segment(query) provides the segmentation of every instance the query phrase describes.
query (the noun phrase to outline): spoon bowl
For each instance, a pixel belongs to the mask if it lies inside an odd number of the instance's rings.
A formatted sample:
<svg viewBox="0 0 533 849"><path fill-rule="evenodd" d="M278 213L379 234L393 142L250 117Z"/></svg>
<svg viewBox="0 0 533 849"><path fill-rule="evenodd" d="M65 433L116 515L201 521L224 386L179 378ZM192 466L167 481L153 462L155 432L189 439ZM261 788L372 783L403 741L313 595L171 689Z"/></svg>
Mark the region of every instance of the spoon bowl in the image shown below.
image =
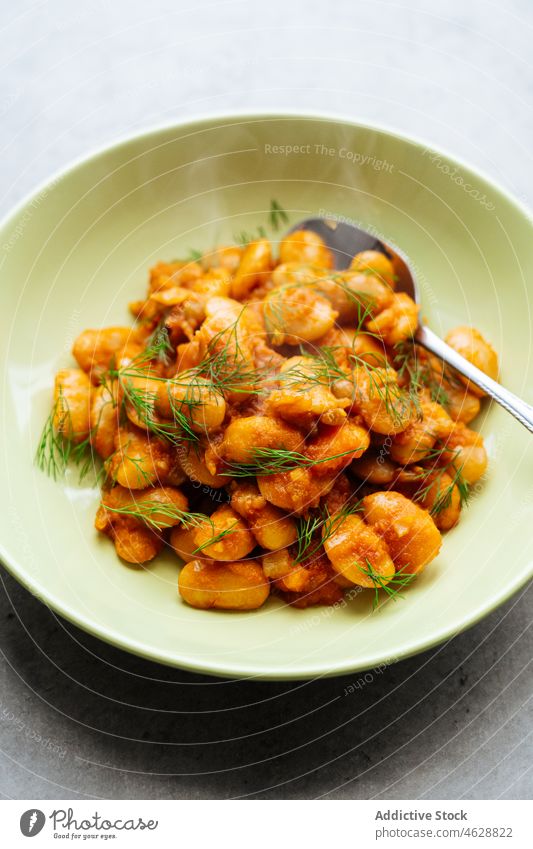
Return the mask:
<svg viewBox="0 0 533 849"><path fill-rule="evenodd" d="M362 228L330 218L309 218L292 227L290 232L308 230L318 234L333 254L335 270L343 270L348 268L354 256L363 251L378 251L388 257L392 262L397 279L397 290L408 294L417 305L421 305L419 289L406 257L396 248L386 244ZM419 321L414 337L414 341L439 358L469 380L509 412L525 427L533 434L533 408L528 404L487 375L445 342L426 325Z"/></svg>

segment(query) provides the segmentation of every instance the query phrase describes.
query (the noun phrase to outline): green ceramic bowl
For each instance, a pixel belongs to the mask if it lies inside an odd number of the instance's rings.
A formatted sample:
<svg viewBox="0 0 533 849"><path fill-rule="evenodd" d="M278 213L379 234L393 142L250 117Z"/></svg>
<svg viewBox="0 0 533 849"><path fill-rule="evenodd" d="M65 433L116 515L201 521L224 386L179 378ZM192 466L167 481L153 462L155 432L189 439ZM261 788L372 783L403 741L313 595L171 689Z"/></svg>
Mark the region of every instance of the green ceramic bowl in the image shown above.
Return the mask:
<svg viewBox="0 0 533 849"><path fill-rule="evenodd" d="M294 221L324 213L353 220L399 246L410 258L422 288L425 316L438 333L462 322L478 326L500 352L504 384L532 403L531 307L533 256L533 225L524 209L494 184L469 168L396 133L333 118L293 114L212 117L148 132L106 148L61 173L24 202L0 225L1 331L0 342L3 367L0 536L2 560L15 577L55 611L104 640L155 661L219 675L298 679L368 669L429 648L473 624L514 593L532 573L533 441L527 431L501 409L487 404L474 426L482 432L491 460L486 480L477 487L459 526L445 536L442 552L399 603L387 603L373 614L367 592L346 606L295 610L273 599L254 613L202 612L186 606L177 595L178 562L168 553L146 569L129 567L117 559L112 544L92 529L98 490L78 483L75 472L56 484L35 468L33 459L39 433L49 410L54 371L71 362L71 342L82 329L130 321L126 303L144 295L148 267L159 259L171 259L193 248L207 249L266 222L271 199L276 198Z"/></svg>

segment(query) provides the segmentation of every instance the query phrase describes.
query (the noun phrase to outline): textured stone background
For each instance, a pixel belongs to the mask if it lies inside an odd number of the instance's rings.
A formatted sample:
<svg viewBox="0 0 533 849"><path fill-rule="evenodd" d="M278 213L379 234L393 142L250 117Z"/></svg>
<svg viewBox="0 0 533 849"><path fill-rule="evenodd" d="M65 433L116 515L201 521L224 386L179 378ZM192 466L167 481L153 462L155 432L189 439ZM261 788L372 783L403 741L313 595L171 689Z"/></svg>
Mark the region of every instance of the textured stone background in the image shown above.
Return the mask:
<svg viewBox="0 0 533 849"><path fill-rule="evenodd" d="M3 571L0 595L0 793L6 798L222 798L239 796L369 798L525 798L531 795L531 748L528 744L531 640L529 636L531 590L523 592L479 625L440 648L372 675L363 685L359 677L293 684L222 682L163 668L121 653L73 629L36 601ZM531 166L533 71L530 64L533 12L530 0L436 0L303 2L231 0L218 2L116 0L20 2L0 5L1 213L51 172L95 146L138 128L210 110L289 107L325 109L392 125L447 149L482 168L533 207L533 170ZM345 688L356 683L356 691L345 696Z"/></svg>

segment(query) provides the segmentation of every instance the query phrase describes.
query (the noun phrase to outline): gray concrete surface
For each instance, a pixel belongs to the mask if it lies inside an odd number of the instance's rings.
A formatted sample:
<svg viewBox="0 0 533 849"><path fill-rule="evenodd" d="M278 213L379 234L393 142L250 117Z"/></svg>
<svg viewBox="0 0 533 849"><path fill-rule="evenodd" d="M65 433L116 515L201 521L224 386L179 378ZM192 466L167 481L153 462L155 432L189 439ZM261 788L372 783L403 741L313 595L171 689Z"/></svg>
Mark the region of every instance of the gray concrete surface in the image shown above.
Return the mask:
<svg viewBox="0 0 533 849"><path fill-rule="evenodd" d="M159 667L105 646L58 619L2 571L0 602L0 794L5 798L219 798L249 796L268 798L528 798L532 791L530 729L531 590L526 590L480 624L440 648L372 675L295 684L217 681ZM533 208L533 170L531 161L533 70L530 64L533 8L528 0L435 0L302 2L228 0L224 2L95 0L76 3L61 1L3 3L0 18L1 213L53 170L118 134L207 110L290 107L335 111L388 124L442 146L486 170Z"/></svg>

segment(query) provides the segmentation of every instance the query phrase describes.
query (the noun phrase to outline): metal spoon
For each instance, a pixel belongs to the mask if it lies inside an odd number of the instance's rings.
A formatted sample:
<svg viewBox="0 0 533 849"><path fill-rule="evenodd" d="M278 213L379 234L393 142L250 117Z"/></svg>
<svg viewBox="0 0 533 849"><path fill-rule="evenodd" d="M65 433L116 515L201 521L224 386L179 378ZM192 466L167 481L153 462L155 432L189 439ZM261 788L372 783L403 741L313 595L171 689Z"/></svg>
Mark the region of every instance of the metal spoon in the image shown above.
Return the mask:
<svg viewBox="0 0 533 849"><path fill-rule="evenodd" d="M291 232L298 230L310 230L320 235L333 254L335 267L339 270L348 268L353 257L361 251L372 250L378 251L389 257L393 263L398 279L397 289L406 293L419 305L420 295L416 280L408 265L407 259L397 249L385 244L369 233L353 225L331 219L312 218L304 221L291 228ZM425 325L420 322L414 336L414 341L455 369L461 374L491 397L509 412L533 434L533 407L522 400L488 376L447 344Z"/></svg>

